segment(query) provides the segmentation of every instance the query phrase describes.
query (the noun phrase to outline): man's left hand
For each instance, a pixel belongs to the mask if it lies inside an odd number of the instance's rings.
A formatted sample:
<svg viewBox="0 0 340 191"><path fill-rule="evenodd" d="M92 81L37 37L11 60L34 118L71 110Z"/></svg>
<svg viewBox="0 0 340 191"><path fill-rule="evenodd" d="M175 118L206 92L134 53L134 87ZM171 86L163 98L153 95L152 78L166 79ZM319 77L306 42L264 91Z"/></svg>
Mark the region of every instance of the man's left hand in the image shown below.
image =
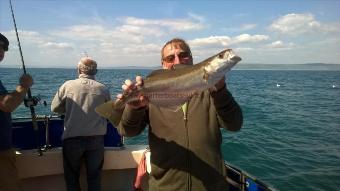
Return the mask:
<svg viewBox="0 0 340 191"><path fill-rule="evenodd" d="M226 86L225 79L225 77L222 78L222 79L215 84L214 88L211 88L210 90L211 92L218 91L224 87Z"/></svg>

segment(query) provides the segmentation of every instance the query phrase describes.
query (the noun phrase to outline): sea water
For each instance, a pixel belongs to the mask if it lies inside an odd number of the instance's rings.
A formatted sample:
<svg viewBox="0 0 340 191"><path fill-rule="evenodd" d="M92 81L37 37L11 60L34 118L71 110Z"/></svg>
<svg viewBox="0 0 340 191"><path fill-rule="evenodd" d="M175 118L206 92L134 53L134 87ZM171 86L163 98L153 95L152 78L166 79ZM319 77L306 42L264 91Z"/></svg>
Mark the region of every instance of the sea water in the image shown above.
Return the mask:
<svg viewBox="0 0 340 191"><path fill-rule="evenodd" d="M340 71L282 70L232 70L227 77L227 86L243 110L244 124L240 132L222 131L223 139L222 150L224 159L230 163L254 176L278 190L296 191L305 190L313 191L324 190L340 190ZM53 115L50 111L50 104L53 97L59 87L64 81L76 78L77 74L75 69L52 69L28 69L34 78L33 95L39 95L42 102L35 107L37 115ZM121 90L121 86L125 79L134 79L136 75L146 76L152 70L122 69L104 69L98 71L97 80L105 84L109 88L113 99ZM0 68L0 78L8 90L13 90L22 71L17 69ZM147 134L145 130L140 136L126 139L126 144L147 144ZM13 117L30 117L29 109L22 105L13 113ZM42 105L45 100L48 106Z"/></svg>

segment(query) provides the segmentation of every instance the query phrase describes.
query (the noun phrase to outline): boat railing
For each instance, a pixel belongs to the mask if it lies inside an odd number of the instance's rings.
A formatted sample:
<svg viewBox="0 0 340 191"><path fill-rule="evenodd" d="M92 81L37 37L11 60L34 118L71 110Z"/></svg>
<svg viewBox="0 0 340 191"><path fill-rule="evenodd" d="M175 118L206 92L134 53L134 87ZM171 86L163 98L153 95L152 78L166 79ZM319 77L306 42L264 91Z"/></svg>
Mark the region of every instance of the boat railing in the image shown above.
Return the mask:
<svg viewBox="0 0 340 191"><path fill-rule="evenodd" d="M38 128L35 131L32 127L32 119L27 117L17 117L13 119L13 141L14 145L18 150L22 150L39 149L39 151L44 151L50 148L57 147L61 147L62 143L62 136L64 129L64 124L63 116L53 115L36 115L36 120ZM118 133L116 128L113 128L112 124L108 123L107 126L107 132L104 138L104 142L105 146L110 147L123 147L122 137Z"/></svg>
<svg viewBox="0 0 340 191"><path fill-rule="evenodd" d="M227 174L226 179L230 186L229 190L232 191L275 191L275 190L254 177L243 171L225 162L225 166L227 170Z"/></svg>

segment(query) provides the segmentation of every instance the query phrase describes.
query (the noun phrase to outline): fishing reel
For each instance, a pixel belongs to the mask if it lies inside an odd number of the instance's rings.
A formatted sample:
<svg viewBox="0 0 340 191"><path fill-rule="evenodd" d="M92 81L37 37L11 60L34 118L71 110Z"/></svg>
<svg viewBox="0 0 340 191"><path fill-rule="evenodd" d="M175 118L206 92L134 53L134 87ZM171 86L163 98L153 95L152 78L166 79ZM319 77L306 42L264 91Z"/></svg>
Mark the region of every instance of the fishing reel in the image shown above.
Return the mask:
<svg viewBox="0 0 340 191"><path fill-rule="evenodd" d="M33 96L29 98L27 96L24 100L24 105L27 107L35 106L39 103L41 103L41 99L39 95L37 96ZM47 106L47 105L46 101L43 101L43 105L46 106Z"/></svg>

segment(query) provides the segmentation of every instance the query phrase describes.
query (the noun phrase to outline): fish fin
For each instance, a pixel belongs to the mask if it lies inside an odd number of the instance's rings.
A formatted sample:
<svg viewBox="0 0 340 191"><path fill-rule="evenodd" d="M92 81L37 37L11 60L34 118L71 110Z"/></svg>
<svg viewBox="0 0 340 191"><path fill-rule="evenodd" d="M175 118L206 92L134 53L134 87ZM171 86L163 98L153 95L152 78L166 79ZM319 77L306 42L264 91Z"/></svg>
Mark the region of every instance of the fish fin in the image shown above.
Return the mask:
<svg viewBox="0 0 340 191"><path fill-rule="evenodd" d="M100 105L95 108L95 110L100 116L105 118L109 120L115 127L118 126L119 123L121 119L123 112L123 110L122 109L118 110L115 106L116 102L112 100L111 101L105 102L106 103Z"/></svg>
<svg viewBox="0 0 340 191"><path fill-rule="evenodd" d="M111 110L113 110L115 102L112 100L107 102L106 102L96 107L95 110L101 117L108 118L111 114Z"/></svg>

